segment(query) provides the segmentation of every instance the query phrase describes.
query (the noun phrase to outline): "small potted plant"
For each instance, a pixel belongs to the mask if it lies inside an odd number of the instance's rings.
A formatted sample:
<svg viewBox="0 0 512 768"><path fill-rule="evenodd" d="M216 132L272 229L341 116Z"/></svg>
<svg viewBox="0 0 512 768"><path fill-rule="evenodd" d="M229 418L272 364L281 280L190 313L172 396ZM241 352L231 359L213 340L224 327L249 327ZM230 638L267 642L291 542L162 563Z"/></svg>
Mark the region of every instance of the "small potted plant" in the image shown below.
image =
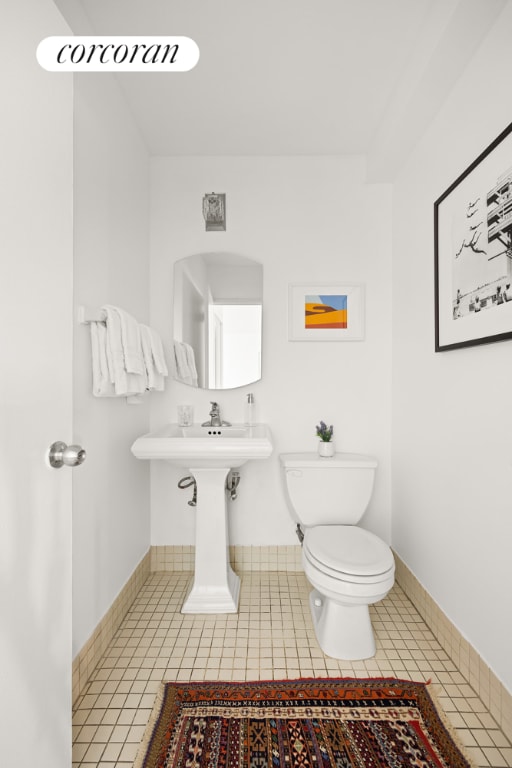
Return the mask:
<svg viewBox="0 0 512 768"><path fill-rule="evenodd" d="M318 446L318 452L321 457L330 457L334 456L335 448L334 442L332 440L334 430L332 424L328 427L324 421L320 421L320 424L316 426L316 435L320 438Z"/></svg>

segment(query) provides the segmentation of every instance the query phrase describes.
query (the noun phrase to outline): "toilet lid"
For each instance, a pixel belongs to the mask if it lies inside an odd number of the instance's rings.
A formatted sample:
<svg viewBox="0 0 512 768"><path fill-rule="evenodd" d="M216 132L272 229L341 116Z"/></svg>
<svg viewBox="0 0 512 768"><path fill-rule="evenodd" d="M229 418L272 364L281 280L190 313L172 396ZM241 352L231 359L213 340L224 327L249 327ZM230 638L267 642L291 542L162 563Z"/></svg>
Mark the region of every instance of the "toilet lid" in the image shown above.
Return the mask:
<svg viewBox="0 0 512 768"><path fill-rule="evenodd" d="M358 577L372 577L387 573L394 568L394 557L388 545L372 533L356 526L339 526L316 526L306 530L303 545L305 554L312 563L327 573L331 572Z"/></svg>

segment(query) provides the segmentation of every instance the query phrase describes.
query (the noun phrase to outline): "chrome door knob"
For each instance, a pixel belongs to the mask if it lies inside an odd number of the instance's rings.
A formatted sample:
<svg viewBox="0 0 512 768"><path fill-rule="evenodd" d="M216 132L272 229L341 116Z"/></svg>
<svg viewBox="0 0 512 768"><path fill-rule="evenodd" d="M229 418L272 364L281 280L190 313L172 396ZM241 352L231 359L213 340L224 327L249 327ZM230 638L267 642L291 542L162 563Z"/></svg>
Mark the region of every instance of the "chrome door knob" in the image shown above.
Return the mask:
<svg viewBox="0 0 512 768"><path fill-rule="evenodd" d="M52 467L59 468L64 465L72 467L82 464L86 458L86 452L81 446L75 445L67 446L63 441L56 441L50 446L49 453L49 462Z"/></svg>

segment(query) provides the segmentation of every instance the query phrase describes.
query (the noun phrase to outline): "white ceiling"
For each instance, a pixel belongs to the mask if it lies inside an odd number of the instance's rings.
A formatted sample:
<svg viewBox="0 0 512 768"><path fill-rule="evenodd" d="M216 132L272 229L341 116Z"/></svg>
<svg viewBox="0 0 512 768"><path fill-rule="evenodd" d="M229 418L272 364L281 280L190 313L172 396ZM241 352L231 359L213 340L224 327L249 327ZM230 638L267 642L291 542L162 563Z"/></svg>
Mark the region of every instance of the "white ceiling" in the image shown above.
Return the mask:
<svg viewBox="0 0 512 768"><path fill-rule="evenodd" d="M127 35L183 35L193 38L200 48L200 63L188 73L122 74L117 76L151 155L325 155L363 153L368 155L371 176L388 179L422 130L435 113L507 0L252 0L55 0L76 34Z"/></svg>

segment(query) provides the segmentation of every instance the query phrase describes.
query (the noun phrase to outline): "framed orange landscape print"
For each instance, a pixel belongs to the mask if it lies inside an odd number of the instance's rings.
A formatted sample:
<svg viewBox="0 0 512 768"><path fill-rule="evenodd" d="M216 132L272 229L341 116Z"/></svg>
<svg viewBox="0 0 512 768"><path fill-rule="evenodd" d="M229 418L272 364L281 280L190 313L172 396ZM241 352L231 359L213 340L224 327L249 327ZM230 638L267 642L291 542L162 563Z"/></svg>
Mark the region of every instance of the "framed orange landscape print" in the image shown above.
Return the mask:
<svg viewBox="0 0 512 768"><path fill-rule="evenodd" d="M325 283L321 284L290 284L289 289L289 341L341 341L362 340L364 336L364 287L360 284L342 284Z"/></svg>

